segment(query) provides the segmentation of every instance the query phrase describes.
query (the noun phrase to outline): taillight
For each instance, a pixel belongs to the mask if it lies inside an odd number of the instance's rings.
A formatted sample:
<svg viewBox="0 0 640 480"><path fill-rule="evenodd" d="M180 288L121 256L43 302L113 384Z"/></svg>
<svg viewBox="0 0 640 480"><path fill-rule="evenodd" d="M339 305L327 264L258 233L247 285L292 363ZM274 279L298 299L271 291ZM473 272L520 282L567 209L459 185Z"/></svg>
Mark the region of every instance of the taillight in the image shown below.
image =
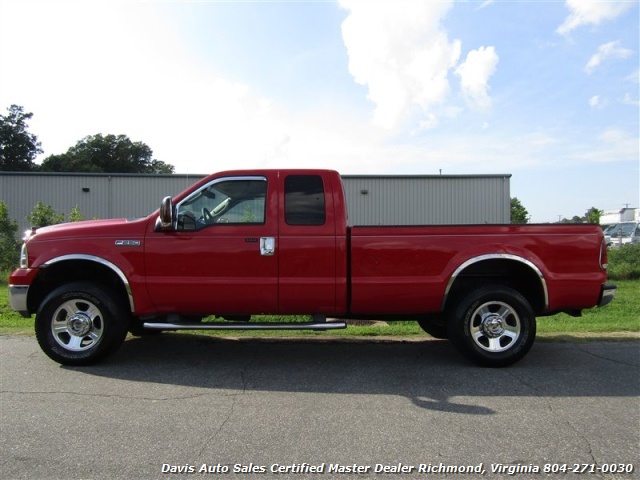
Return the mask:
<svg viewBox="0 0 640 480"><path fill-rule="evenodd" d="M607 247L605 239L603 238L601 243L600 252L600 256L599 260L600 262L600 266L602 270L607 271L608 267L608 258Z"/></svg>

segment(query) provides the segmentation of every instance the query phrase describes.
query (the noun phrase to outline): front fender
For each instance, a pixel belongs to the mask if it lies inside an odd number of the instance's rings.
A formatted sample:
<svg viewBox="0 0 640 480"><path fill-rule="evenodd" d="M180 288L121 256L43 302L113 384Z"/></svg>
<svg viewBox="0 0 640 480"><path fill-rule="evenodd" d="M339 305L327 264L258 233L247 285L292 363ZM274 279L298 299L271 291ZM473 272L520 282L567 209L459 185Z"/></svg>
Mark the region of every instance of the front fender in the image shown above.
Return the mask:
<svg viewBox="0 0 640 480"><path fill-rule="evenodd" d="M131 312L135 312L135 303L131 285L127 277L119 267L113 263L103 258L97 256L86 254L69 254L51 259L41 264L40 268L46 268L61 262L70 261L77 261L75 260L95 262L102 265L113 271L119 278L121 280L127 294L129 305Z"/></svg>

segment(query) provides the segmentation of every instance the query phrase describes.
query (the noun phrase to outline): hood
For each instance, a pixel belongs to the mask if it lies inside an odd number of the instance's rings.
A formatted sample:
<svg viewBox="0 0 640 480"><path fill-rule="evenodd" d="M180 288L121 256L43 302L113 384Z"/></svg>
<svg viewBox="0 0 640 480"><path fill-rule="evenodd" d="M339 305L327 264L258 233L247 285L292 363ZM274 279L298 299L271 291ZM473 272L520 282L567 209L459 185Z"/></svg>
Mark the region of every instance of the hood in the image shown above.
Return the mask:
<svg viewBox="0 0 640 480"><path fill-rule="evenodd" d="M82 238L99 236L104 237L119 236L124 234L131 235L144 235L145 226L149 217L131 220L123 218L116 219L92 220L64 223L38 228L27 233L32 240L35 236L40 241L59 239Z"/></svg>

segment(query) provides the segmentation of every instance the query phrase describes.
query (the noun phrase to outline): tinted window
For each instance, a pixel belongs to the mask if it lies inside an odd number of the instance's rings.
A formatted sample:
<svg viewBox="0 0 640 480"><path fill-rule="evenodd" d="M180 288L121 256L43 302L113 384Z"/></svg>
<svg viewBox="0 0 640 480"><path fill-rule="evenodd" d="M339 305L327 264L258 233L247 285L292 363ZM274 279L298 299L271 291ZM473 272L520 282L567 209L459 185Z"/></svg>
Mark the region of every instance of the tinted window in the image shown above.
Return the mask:
<svg viewBox="0 0 640 480"><path fill-rule="evenodd" d="M317 175L290 175L285 180L285 220L288 225L323 225L325 222L325 198L322 178Z"/></svg>

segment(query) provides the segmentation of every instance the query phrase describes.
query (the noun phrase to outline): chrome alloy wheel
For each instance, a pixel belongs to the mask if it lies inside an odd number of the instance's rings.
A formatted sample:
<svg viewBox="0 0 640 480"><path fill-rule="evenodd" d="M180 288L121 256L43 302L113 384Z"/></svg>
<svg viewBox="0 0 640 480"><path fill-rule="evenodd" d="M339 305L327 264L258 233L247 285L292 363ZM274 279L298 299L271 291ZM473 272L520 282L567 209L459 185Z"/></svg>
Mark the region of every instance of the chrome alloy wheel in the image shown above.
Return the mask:
<svg viewBox="0 0 640 480"><path fill-rule="evenodd" d="M480 305L473 313L471 317L470 328L471 336L476 345L488 352L501 352L510 348L519 337L521 333L521 323L520 318L514 308L504 302L496 301L492 301Z"/></svg>
<svg viewBox="0 0 640 480"><path fill-rule="evenodd" d="M67 350L71 351L80 352L88 349L96 345L102 338L104 331L104 327L103 316L99 308L91 302L84 299L75 298L67 301L58 307L54 314L51 324L51 330L53 337L58 344Z"/></svg>

